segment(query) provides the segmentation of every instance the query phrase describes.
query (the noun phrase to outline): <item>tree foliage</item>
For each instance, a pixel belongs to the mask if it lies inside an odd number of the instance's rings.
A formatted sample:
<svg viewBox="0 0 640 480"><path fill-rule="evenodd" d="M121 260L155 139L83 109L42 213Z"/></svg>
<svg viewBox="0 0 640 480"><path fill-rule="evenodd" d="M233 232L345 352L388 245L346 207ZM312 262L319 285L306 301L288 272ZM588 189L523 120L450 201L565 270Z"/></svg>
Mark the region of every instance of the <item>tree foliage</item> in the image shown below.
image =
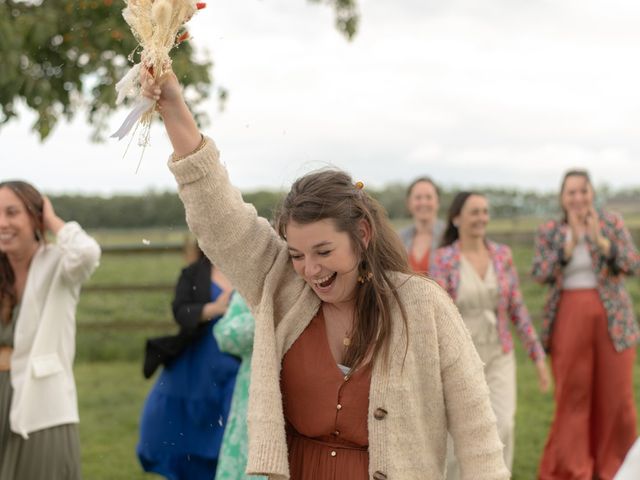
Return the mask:
<svg viewBox="0 0 640 480"><path fill-rule="evenodd" d="M21 101L38 115L32 127L44 141L62 116L70 121L79 111L86 111L89 123L94 126L93 140L102 138L108 117L115 109L115 84L132 64L128 59L132 54L137 62L136 44L121 14L124 3L120 0L45 0L39 3L10 0L0 0L0 127L15 118ZM172 56L174 69L185 88L185 95L193 107L208 97L214 84L211 74L212 60L196 54L189 42L183 42ZM355 0L309 0L314 2L328 4L334 8L337 28L349 39L355 34L358 17ZM202 124L207 120L204 114L194 109L198 121ZM227 91L218 87L218 96L223 100Z"/></svg>
<svg viewBox="0 0 640 480"><path fill-rule="evenodd" d="M105 228L136 228L159 227L186 228L184 208L178 196L172 192L157 192L151 191L141 195L116 195L109 197L90 195L50 195L51 200L58 214L66 220L76 220L85 227L90 229ZM275 209L283 195L280 191L258 191L245 193L242 198L255 206L260 216L267 218L273 218Z"/></svg>
<svg viewBox="0 0 640 480"><path fill-rule="evenodd" d="M356 0L309 0L314 3L322 3L327 4L333 7L335 12L335 26L347 39L351 40L355 35L358 27L359 17L356 6Z"/></svg>
<svg viewBox="0 0 640 480"><path fill-rule="evenodd" d="M88 229L105 228L133 228L162 227L185 228L185 213L181 201L174 192L158 192L150 191L140 195L116 195L108 197L85 195L49 195L58 215L67 220L76 220ZM506 188L492 187L478 190L488 197L490 204L492 217L509 219L526 218L549 218L559 214L557 193L544 193ZM410 221L405 199L407 185L396 183L377 189L367 188L367 192L379 201L386 210L390 218L401 223ZM260 190L242 193L244 200L254 205L259 215L268 219L272 219L278 206L284 195L284 191ZM639 215L638 201L640 188L615 191L611 191L605 202L607 206L635 218ZM453 188L443 188L440 194L440 216L444 218L451 202L458 190Z"/></svg>

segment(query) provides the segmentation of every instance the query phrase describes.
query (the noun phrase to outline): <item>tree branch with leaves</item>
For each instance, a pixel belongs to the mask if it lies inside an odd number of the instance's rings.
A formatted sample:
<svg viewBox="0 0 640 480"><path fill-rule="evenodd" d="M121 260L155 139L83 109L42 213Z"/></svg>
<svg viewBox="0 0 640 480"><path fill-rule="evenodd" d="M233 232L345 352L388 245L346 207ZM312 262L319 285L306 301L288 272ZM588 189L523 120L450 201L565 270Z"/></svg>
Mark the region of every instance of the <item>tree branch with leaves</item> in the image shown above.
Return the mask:
<svg viewBox="0 0 640 480"><path fill-rule="evenodd" d="M94 141L103 139L106 132L108 118L117 109L115 84L131 67L128 57L138 46L121 14L124 3L118 0L46 0L39 3L10 0L0 0L0 127L18 118L21 103L37 115L32 128L42 140L47 139L61 117L69 121L81 112L85 112L89 123L94 127L92 137ZM222 102L227 96L227 90L215 84L211 73L213 61L196 53L190 42L182 42L172 54L172 67L179 78L196 119L202 125L206 125L208 117L196 108L214 91ZM326 4L334 8L337 28L348 40L355 35L359 17L355 0L308 0L314 3Z"/></svg>

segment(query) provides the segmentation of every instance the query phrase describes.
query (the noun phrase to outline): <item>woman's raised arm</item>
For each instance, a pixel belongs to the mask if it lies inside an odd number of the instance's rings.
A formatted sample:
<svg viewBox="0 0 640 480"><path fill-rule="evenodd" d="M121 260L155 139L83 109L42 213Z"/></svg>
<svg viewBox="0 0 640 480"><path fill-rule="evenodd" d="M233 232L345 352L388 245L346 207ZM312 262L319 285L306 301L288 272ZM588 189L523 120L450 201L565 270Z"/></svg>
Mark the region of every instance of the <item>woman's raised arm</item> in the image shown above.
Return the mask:
<svg viewBox="0 0 640 480"><path fill-rule="evenodd" d="M165 127L173 147L175 157L185 156L196 150L203 140L194 118L186 104L182 93L182 89L175 74L171 69L158 80L145 69L143 69L141 81L143 88L143 95L156 101L157 109L163 119Z"/></svg>

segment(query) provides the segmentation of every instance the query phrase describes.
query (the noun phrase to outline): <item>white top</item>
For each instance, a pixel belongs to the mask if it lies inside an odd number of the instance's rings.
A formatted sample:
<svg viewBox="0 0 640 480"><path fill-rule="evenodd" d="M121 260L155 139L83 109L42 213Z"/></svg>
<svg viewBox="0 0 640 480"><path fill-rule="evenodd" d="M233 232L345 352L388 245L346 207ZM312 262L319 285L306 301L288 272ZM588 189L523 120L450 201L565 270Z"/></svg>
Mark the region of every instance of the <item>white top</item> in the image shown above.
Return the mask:
<svg viewBox="0 0 640 480"><path fill-rule="evenodd" d="M581 237L578 242L568 263L564 268L563 277L563 290L589 289L593 289L597 288L598 282L593 267L591 255L585 237ZM571 232L567 233L570 237Z"/></svg>
<svg viewBox="0 0 640 480"><path fill-rule="evenodd" d="M39 247L31 262L14 334L14 348L11 360L11 379L13 393L10 410L10 427L13 432L25 438L34 431L79 421L76 391L72 366L75 353L75 317L81 284L86 281L98 265L100 256L100 246L76 222L68 222L58 231L56 244L46 244Z"/></svg>

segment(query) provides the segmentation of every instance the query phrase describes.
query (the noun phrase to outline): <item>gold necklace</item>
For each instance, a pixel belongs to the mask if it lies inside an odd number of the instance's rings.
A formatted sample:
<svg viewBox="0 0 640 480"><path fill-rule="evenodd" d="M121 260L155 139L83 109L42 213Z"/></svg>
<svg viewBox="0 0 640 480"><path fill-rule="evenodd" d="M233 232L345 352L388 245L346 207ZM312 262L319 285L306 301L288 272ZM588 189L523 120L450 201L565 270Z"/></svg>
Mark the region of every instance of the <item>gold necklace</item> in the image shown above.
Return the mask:
<svg viewBox="0 0 640 480"><path fill-rule="evenodd" d="M351 344L351 334L349 333L345 333L345 334L343 337L342 342L345 348L349 347Z"/></svg>
<svg viewBox="0 0 640 480"><path fill-rule="evenodd" d="M345 347L345 348L350 346L351 344L351 336L346 334L345 334L342 339L343 346ZM337 320L343 328L345 331L344 325L338 320ZM326 319L326 313L323 312L324 317L325 315L325 321Z"/></svg>

